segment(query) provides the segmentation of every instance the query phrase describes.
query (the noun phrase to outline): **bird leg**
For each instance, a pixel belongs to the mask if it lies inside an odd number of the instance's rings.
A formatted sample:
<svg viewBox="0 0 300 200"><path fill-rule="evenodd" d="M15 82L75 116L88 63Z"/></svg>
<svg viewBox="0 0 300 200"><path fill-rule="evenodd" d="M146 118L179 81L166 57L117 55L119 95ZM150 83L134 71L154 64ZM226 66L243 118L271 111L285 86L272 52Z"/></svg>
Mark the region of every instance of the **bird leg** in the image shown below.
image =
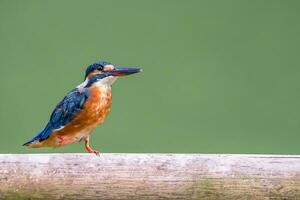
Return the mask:
<svg viewBox="0 0 300 200"><path fill-rule="evenodd" d="M86 150L90 153L95 153L98 157L100 154L100 152L92 149L89 144L89 137L88 135L85 139L85 146Z"/></svg>

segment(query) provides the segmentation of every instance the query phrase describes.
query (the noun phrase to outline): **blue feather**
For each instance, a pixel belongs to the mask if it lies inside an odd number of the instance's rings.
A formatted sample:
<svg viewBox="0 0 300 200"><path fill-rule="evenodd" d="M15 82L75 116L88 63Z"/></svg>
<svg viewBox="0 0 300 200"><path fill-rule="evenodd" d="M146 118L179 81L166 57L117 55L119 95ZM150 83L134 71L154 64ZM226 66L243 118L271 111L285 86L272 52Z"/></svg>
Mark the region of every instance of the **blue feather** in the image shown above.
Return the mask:
<svg viewBox="0 0 300 200"><path fill-rule="evenodd" d="M41 142L45 140L56 130L61 128L73 120L83 108L86 101L89 96L89 92L88 89L83 89L79 90L77 88L73 90L66 96L64 98L56 107L52 113L50 119L45 128L41 131L29 141L24 144L23 145L23 146L27 146L31 144L32 142L37 141Z"/></svg>
<svg viewBox="0 0 300 200"><path fill-rule="evenodd" d="M23 144L23 146L27 146L31 144L31 143L35 141L40 140L46 136L47 137L52 133L53 129L49 123L48 123L45 128L36 135L29 141Z"/></svg>

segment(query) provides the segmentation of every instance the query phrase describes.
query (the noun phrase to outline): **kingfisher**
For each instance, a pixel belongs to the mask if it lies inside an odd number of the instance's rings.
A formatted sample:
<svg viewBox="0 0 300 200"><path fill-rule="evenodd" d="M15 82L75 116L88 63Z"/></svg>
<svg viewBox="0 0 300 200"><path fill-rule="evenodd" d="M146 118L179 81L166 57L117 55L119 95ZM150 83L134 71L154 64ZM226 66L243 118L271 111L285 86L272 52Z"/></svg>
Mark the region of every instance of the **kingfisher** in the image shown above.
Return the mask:
<svg viewBox="0 0 300 200"><path fill-rule="evenodd" d="M76 142L84 141L85 147L88 152L99 155L99 151L92 149L89 144L90 135L95 128L102 123L109 113L111 108L112 100L112 96L111 89L112 85L116 80L119 77L140 72L141 68L132 68L116 66L109 62L102 61L89 65L86 70L84 81L74 89L69 92L57 105L53 111L47 124L44 129L43 129L29 141L22 145L33 148L48 147L59 147Z"/></svg>

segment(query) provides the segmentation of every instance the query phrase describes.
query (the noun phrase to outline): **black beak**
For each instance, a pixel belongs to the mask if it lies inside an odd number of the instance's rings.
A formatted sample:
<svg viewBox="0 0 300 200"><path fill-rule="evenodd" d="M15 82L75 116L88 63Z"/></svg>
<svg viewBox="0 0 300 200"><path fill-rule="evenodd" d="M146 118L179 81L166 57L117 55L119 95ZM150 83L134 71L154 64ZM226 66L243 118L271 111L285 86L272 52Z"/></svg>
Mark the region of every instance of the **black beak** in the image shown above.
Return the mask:
<svg viewBox="0 0 300 200"><path fill-rule="evenodd" d="M124 76L140 72L143 70L139 68L135 68L119 67L115 67L113 70L105 72L108 74L114 76Z"/></svg>

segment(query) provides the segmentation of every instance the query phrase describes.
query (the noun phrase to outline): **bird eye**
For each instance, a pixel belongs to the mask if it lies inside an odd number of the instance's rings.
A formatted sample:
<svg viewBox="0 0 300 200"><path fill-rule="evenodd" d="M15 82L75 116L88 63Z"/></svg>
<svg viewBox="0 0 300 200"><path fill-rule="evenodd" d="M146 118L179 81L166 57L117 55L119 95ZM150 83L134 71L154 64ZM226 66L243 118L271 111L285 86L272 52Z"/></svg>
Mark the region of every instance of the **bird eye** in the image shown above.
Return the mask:
<svg viewBox="0 0 300 200"><path fill-rule="evenodd" d="M101 65L97 65L97 70L102 71L103 71L103 66Z"/></svg>

